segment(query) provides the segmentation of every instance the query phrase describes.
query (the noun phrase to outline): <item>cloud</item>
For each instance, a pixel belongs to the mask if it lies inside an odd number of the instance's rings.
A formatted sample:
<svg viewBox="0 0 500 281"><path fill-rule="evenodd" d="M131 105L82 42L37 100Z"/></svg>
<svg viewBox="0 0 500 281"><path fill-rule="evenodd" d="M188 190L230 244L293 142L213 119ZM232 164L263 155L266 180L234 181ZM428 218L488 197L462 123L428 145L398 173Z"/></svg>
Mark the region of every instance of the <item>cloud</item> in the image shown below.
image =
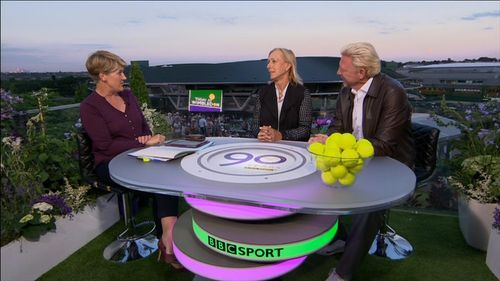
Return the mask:
<svg viewBox="0 0 500 281"><path fill-rule="evenodd" d="M367 25L371 28L375 29L377 33L384 35L385 35L402 32L407 32L411 29L407 27L406 28L403 24L397 25L377 20L369 19L360 19L356 20L356 22L361 25Z"/></svg>
<svg viewBox="0 0 500 281"><path fill-rule="evenodd" d="M488 27L484 27L483 30L491 30L495 29L491 26L486 26Z"/></svg>
<svg viewBox="0 0 500 281"><path fill-rule="evenodd" d="M4 54L8 54L21 55L35 53L39 52L40 50L36 48L32 48L16 47L8 47L4 44L2 44L1 48L1 52Z"/></svg>
<svg viewBox="0 0 500 281"><path fill-rule="evenodd" d="M384 23L380 21L374 20L369 20L365 21L362 21L362 22L375 25L383 25Z"/></svg>
<svg viewBox="0 0 500 281"><path fill-rule="evenodd" d="M142 23L142 20L132 19L125 22L128 24L130 24L137 25Z"/></svg>
<svg viewBox="0 0 500 281"><path fill-rule="evenodd" d="M99 49L106 49L111 50L115 48L112 44L94 43L73 43L41 44L35 47L21 45L1 44L1 71L13 71L18 68L20 68L31 71L84 71L84 62L87 56L92 52Z"/></svg>
<svg viewBox="0 0 500 281"><path fill-rule="evenodd" d="M215 17L213 20L217 23L219 24L226 25L235 25L238 19L238 17Z"/></svg>
<svg viewBox="0 0 500 281"><path fill-rule="evenodd" d="M78 43L76 44L71 44L71 46L79 48L97 49L111 49L115 47L109 44L103 44L85 43Z"/></svg>
<svg viewBox="0 0 500 281"><path fill-rule="evenodd" d="M406 32L410 31L410 29L405 27L396 27L392 26L394 27L382 27L382 29L377 33L385 35L396 33Z"/></svg>
<svg viewBox="0 0 500 281"><path fill-rule="evenodd" d="M11 47L7 47L4 45L2 45L1 50L1 61L2 59L1 70L2 72L9 71L13 71L17 69L21 69L30 70L37 69L41 67L53 67L53 65L50 65L52 57L47 57L47 53L43 49L37 48Z"/></svg>
<svg viewBox="0 0 500 281"><path fill-rule="evenodd" d="M160 15L156 17L163 20L176 20L179 18L175 16L164 15Z"/></svg>
<svg viewBox="0 0 500 281"><path fill-rule="evenodd" d="M500 17L500 10L492 12L490 12L477 13L467 16L460 18L463 20L472 21L477 20L481 18L488 17Z"/></svg>

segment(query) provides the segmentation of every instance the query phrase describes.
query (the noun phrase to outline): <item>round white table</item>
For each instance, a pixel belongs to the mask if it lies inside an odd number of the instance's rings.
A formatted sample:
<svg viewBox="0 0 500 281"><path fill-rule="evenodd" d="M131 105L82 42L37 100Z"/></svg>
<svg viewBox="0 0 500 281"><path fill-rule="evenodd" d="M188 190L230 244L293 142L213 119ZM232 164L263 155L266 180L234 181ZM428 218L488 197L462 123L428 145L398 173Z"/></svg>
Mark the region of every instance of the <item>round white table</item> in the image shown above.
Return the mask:
<svg viewBox="0 0 500 281"><path fill-rule="evenodd" d="M128 151L118 155L109 164L111 178L120 185L136 190L155 193L220 200L236 203L273 208L295 212L314 214L335 214L339 215L361 213L390 208L406 201L413 192L416 184L416 177L412 170L403 164L389 157L374 157L357 176L357 181L350 187L331 186L325 185L320 178L320 173L316 171L308 175L290 180L259 183L233 183L201 178L185 171L181 166L181 159L172 160L167 162L144 162L128 155ZM263 144L255 139L237 138L209 138L217 146L222 144L247 143ZM302 142L282 141L277 144L306 149L307 143ZM185 157L198 157L203 151Z"/></svg>
<svg viewBox="0 0 500 281"><path fill-rule="evenodd" d="M237 138L208 138L214 142L213 146L180 159L165 162L155 161L145 162L129 155L130 150L114 157L109 166L111 178L120 185L145 192L182 196L197 210L190 210L180 217L174 229L174 252L181 263L197 275L194 280L265 280L283 275L300 265L309 254L325 246L336 235L338 215L362 213L389 208L405 201L414 192L416 177L412 170L396 160L386 157L375 157L365 165L352 186L344 187L339 185L329 186L323 183L319 172L315 170L312 158L306 150L307 143L302 142L282 141L276 144L262 143L255 139ZM315 229L312 233L304 228L307 224ZM279 232L290 234L280 238ZM254 217L245 221L245 215ZM292 215L299 213L310 215Z"/></svg>

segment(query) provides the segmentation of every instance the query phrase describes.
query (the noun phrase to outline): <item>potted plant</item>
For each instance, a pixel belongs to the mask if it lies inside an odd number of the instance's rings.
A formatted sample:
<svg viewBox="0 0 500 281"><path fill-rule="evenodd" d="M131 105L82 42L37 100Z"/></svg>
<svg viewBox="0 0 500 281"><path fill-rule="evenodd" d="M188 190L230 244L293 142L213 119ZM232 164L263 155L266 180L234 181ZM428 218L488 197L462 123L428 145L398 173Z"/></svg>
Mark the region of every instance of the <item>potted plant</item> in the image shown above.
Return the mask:
<svg viewBox="0 0 500 281"><path fill-rule="evenodd" d="M500 208L495 208L493 215L493 222L490 235L489 240L487 251L486 262L487 265L496 277L500 279Z"/></svg>
<svg viewBox="0 0 500 281"><path fill-rule="evenodd" d="M498 133L498 115L500 111L499 103L494 100L484 103L464 104L458 103L454 104L454 108L449 107L443 98L441 105L442 113L456 121L451 124L461 129L461 138L452 141L452 158L448 160L449 173L448 182L458 193L458 208L460 228L466 241L470 246L485 251L487 247L492 221L491 213L500 201L500 159L498 147L500 135Z"/></svg>
<svg viewBox="0 0 500 281"><path fill-rule="evenodd" d="M471 246L478 249L486 250L490 233L490 227L492 223L492 219L491 214L499 202L500 157L489 155L480 155L467 158L462 161L462 167L455 172L454 175L449 177L449 182L460 194L458 202L459 220L461 230L467 243Z"/></svg>

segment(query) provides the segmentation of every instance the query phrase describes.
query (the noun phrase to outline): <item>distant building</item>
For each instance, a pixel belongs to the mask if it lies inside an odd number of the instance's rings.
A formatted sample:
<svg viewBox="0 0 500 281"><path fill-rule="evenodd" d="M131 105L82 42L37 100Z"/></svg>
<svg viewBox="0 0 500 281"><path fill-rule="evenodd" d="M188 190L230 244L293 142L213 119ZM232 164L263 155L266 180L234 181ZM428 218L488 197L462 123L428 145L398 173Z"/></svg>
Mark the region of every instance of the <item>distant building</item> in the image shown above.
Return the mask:
<svg viewBox="0 0 500 281"><path fill-rule="evenodd" d="M481 100L487 97L491 97L496 98L500 97L500 62L473 62L469 63L452 63L425 65L419 65L407 66L399 72L407 77L406 83L416 85L421 84L418 88L418 93L427 96L437 96L446 95L447 98L456 98L474 100Z"/></svg>

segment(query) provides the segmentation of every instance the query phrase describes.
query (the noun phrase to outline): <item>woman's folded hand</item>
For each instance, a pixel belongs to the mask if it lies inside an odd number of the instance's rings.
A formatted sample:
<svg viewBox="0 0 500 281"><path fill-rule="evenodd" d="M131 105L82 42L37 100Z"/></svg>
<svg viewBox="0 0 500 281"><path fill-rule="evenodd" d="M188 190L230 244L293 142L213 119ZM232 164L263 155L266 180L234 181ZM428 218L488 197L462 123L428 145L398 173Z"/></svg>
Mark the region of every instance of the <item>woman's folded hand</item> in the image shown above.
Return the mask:
<svg viewBox="0 0 500 281"><path fill-rule="evenodd" d="M153 136L144 144L148 146L162 144L165 140L165 136L164 136L160 134L157 134Z"/></svg>

